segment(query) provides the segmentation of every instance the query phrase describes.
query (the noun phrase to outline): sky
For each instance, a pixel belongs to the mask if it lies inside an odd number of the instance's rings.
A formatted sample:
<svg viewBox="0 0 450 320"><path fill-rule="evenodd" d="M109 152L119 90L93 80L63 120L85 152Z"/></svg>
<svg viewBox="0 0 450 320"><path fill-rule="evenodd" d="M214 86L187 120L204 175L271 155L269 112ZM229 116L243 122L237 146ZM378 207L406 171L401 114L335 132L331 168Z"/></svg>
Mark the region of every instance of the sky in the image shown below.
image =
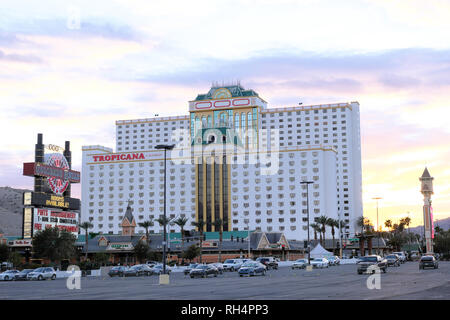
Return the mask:
<svg viewBox="0 0 450 320"><path fill-rule="evenodd" d="M381 226L387 218L396 221L409 215L413 226L423 223L419 178L426 165L434 178L433 210L436 219L450 217L450 105L450 0L350 0L346 1L312 0L153 1L122 0L96 1L6 1L0 3L0 185L32 189L32 178L22 176L22 162L33 162L37 133L44 133L44 142L64 146L64 141L71 140L74 170L81 170L81 146L86 145L103 145L115 149L115 121L159 116L188 115L188 101L208 91L213 81L240 81L245 88L253 89L268 102L269 108L332 103L356 101L360 102L364 215L376 225L376 197L383 197L379 202L379 221ZM73 195L80 196L80 185L72 185Z"/></svg>

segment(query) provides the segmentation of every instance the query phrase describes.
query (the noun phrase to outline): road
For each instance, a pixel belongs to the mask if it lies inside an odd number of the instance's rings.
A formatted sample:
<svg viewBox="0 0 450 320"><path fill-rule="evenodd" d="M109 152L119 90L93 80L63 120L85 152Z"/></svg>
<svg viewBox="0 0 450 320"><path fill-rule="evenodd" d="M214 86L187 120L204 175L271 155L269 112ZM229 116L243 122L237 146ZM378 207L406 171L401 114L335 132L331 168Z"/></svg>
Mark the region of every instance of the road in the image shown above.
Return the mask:
<svg viewBox="0 0 450 320"><path fill-rule="evenodd" d="M171 273L169 285L159 285L157 276L134 278L109 278L95 277L81 278L81 290L67 290L65 278L49 281L0 282L0 300L13 299L60 299L69 300L73 299L102 300L144 299L159 300L270 300L327 299L357 300L366 299L450 299L450 262L440 262L439 269L418 270L418 262L408 262L398 267L389 267L387 274L380 273L380 289L369 290L366 283L369 275L357 275L356 265L343 265L321 270L308 271L304 270L292 270L288 267L282 267L277 270L270 270L265 277L261 276L246 278L240 278L236 272L227 272L217 277L191 279L180 273Z"/></svg>

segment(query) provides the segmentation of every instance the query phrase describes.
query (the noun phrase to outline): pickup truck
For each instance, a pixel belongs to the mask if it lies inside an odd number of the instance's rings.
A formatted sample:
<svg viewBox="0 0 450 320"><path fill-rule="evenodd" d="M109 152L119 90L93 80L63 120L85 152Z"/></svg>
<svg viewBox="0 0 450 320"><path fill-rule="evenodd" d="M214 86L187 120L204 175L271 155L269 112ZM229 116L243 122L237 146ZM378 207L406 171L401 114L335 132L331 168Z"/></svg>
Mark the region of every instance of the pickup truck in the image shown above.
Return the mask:
<svg viewBox="0 0 450 320"><path fill-rule="evenodd" d="M360 257L358 262L357 263L357 273L360 274L366 273L368 272L375 273L377 267L385 273L386 273L387 267L387 260L377 255L372 255L368 256Z"/></svg>

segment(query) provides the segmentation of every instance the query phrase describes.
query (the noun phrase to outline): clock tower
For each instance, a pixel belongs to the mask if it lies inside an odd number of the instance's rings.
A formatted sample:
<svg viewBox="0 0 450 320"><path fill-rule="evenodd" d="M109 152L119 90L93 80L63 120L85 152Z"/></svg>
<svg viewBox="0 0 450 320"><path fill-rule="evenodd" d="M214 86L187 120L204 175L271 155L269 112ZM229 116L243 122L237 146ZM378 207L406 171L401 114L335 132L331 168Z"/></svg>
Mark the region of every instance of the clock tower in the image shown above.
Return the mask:
<svg viewBox="0 0 450 320"><path fill-rule="evenodd" d="M432 209L432 205L431 196L433 193L433 179L427 169L426 167L422 175L419 179L421 182L421 192L424 197L423 216L424 214L424 226L426 246L426 254L433 254L433 243L432 243L434 236L434 231Z"/></svg>

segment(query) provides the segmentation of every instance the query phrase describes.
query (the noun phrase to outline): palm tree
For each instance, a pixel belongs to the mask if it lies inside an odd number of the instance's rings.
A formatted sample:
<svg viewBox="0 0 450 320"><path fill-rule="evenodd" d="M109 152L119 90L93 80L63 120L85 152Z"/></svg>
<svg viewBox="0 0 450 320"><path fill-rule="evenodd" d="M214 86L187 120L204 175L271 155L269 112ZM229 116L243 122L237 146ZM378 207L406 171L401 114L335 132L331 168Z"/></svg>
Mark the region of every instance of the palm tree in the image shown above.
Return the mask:
<svg viewBox="0 0 450 320"><path fill-rule="evenodd" d="M188 218L181 216L179 218L173 221L173 223L180 227L182 244L182 253L184 253L184 227L188 221ZM184 262L184 258L182 258L182 262Z"/></svg>
<svg viewBox="0 0 450 320"><path fill-rule="evenodd" d="M320 229L321 229L320 225L317 223L311 223L310 226L314 231L314 240L317 240L317 235L318 231L320 234Z"/></svg>
<svg viewBox="0 0 450 320"><path fill-rule="evenodd" d="M148 247L150 242L149 235L149 227L153 226L154 224L155 223L151 219L146 221L138 223L139 226L143 228L145 228L146 235L146 239L147 245Z"/></svg>
<svg viewBox="0 0 450 320"><path fill-rule="evenodd" d="M88 253L88 230L89 228L93 228L93 224L87 221L80 224L79 223L79 227L85 230L85 261L87 261Z"/></svg>
<svg viewBox="0 0 450 320"><path fill-rule="evenodd" d="M315 218L315 222L321 225L321 231L323 235L323 241L322 246L325 246L325 240L326 228L328 219L329 218L323 215Z"/></svg>
<svg viewBox="0 0 450 320"><path fill-rule="evenodd" d="M386 220L385 223L385 227L389 229L390 231L392 227L392 221L390 220Z"/></svg>
<svg viewBox="0 0 450 320"><path fill-rule="evenodd" d="M168 218L167 216L161 215L160 216L158 219L154 220L159 223L159 225L165 229L165 226L170 225L173 219L174 218ZM169 248L170 246L170 235L168 235L168 239L167 240L169 244ZM167 260L167 255L166 258Z"/></svg>
<svg viewBox="0 0 450 320"><path fill-rule="evenodd" d="M197 227L200 234L200 242L199 240L200 248L200 263L202 263L202 249L203 233L203 229L206 223L201 219L197 220L199 221L193 221L192 224L193 226Z"/></svg>
<svg viewBox="0 0 450 320"><path fill-rule="evenodd" d="M359 227L361 227L361 232L359 237L360 253L361 256L364 256L364 240L365 242L364 233L364 228L366 219L362 216L358 218L357 217L356 225Z"/></svg>
<svg viewBox="0 0 450 320"><path fill-rule="evenodd" d="M335 228L339 228L339 221L335 219L329 218L327 220L327 225L331 227L331 231L333 242L333 251L335 248Z"/></svg>
<svg viewBox="0 0 450 320"><path fill-rule="evenodd" d="M213 223L214 226L216 231L219 230L219 249L218 262L221 262L221 250L223 238L223 220L219 218L220 219L216 219ZM250 239L249 240L250 242Z"/></svg>

